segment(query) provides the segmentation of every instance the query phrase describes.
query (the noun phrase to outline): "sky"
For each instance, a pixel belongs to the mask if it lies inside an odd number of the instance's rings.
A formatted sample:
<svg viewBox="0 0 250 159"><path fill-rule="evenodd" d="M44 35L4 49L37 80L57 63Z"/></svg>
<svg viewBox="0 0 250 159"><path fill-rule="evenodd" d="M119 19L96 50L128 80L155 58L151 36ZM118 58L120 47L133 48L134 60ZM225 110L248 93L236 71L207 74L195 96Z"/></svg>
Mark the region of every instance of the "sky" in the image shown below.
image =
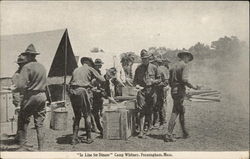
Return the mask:
<svg viewBox="0 0 250 159"><path fill-rule="evenodd" d="M135 2L129 1L124 2L118 1L109 1L103 2L91 1L76 1L72 2L62 1L57 2L53 1L26 1L20 1L6 2L1 2L1 34L16 34L45 31L57 29L68 28L70 38L73 49L76 55L81 55L89 52L94 47L98 47L112 54L119 54L123 52L133 51L138 54L141 49L153 46L159 47L162 46L173 49L177 48L181 49L190 47L196 43L201 42L210 45L212 41L218 40L221 37L234 35L245 41L249 42L249 4L247 1L243 2L231 1L226 2L206 1L159 1L155 2L151 1L139 1Z"/></svg>

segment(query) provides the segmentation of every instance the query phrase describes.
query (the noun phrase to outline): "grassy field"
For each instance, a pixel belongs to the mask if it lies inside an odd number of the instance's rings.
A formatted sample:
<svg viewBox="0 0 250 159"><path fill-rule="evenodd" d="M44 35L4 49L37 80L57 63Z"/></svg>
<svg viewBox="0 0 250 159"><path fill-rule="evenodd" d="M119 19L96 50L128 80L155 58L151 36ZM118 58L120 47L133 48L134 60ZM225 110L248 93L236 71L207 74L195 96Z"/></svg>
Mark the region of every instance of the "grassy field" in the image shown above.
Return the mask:
<svg viewBox="0 0 250 159"><path fill-rule="evenodd" d="M248 68L246 63L234 65L230 63L220 67L213 67L214 65L213 61L208 62L200 67L195 66L196 69L191 69L191 80L195 83L207 86L220 91L222 96L221 102L211 102L207 103L197 102L186 102L186 117L187 127L190 133L191 137L187 139L180 139L173 143L166 143L162 140L162 136L166 131L166 127L162 130L152 130L147 137L147 139L140 139L135 136L126 141L118 140L106 140L98 138L99 134L95 133L93 135L95 142L89 145L83 144L79 144L74 147L70 144L72 133L72 120L73 114L70 106L67 127L69 128L65 131L55 131L48 128L48 122L47 120L45 150L48 151L249 151L249 99ZM37 146L36 133L31 123L29 131L29 142ZM168 96L168 102L166 106L167 110L167 118L169 119L172 107L172 101L170 96ZM174 132L177 136L181 135L179 123L177 124ZM9 150L16 150L10 146L9 146ZM83 118L81 122L81 127L83 127ZM81 131L80 131L80 135L86 133Z"/></svg>

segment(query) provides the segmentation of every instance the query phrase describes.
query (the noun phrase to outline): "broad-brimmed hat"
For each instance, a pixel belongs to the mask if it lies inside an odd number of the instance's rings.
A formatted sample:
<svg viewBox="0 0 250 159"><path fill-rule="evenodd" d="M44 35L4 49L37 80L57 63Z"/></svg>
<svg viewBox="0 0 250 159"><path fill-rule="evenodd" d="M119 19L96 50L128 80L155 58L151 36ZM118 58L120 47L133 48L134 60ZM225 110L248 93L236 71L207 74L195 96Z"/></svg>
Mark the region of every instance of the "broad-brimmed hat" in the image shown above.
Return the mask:
<svg viewBox="0 0 250 159"><path fill-rule="evenodd" d="M189 61L192 61L193 59L193 55L189 52L186 51L178 53L178 55L177 56L181 59L183 59L183 57L188 56L189 57Z"/></svg>
<svg viewBox="0 0 250 159"><path fill-rule="evenodd" d="M114 78L115 77L117 72L116 68L112 67L112 68L105 70L107 71L106 74L107 74L112 78Z"/></svg>
<svg viewBox="0 0 250 159"><path fill-rule="evenodd" d="M141 58L148 58L152 55L149 53L147 53L149 52L144 49L142 49L140 55Z"/></svg>
<svg viewBox="0 0 250 159"><path fill-rule="evenodd" d="M98 58L96 59L95 60L94 64L97 65L103 65L104 64L102 60Z"/></svg>
<svg viewBox="0 0 250 159"><path fill-rule="evenodd" d="M92 58L88 57L82 57L81 60L81 64L85 63L83 62L85 61L89 61L91 63L92 67L94 66L94 62L93 62Z"/></svg>
<svg viewBox="0 0 250 159"><path fill-rule="evenodd" d="M110 68L109 70L111 74L111 75L115 76L117 72L117 69L114 67Z"/></svg>
<svg viewBox="0 0 250 159"><path fill-rule="evenodd" d="M21 53L22 54L28 54L39 55L40 53L36 51L36 50L33 44L31 44L26 48L25 52Z"/></svg>

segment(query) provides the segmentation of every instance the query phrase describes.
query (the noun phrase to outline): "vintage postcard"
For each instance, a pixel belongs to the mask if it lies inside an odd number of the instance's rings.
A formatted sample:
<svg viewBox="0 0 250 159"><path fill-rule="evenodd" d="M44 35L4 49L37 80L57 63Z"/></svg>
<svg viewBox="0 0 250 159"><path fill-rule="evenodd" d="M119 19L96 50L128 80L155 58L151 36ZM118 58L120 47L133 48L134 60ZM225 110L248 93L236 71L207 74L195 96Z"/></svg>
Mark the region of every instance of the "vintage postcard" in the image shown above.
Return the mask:
<svg viewBox="0 0 250 159"><path fill-rule="evenodd" d="M249 158L249 2L244 1L87 1L1 1L0 46L0 87L1 91L0 130L1 159L14 158L92 158L165 158L169 159L204 158L209 158L245 159Z"/></svg>

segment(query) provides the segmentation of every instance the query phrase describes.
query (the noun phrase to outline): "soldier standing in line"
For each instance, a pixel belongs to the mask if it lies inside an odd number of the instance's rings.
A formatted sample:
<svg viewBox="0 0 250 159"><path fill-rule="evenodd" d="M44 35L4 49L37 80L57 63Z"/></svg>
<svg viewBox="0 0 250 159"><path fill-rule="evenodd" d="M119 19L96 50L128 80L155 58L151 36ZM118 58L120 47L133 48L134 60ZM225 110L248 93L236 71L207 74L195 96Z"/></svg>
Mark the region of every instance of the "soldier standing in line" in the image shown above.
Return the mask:
<svg viewBox="0 0 250 159"><path fill-rule="evenodd" d="M97 94L96 99L94 95L93 102L93 111L92 111L97 127L100 132L101 139L103 136L103 130L102 125L100 119L102 117L103 105L103 98L108 99L110 103L114 103L117 104L117 103L112 96L110 85L110 82L116 77L116 73L117 73L115 68L110 68L110 70L109 68L104 76L105 80L106 81L101 83L99 82L95 79L92 80L92 85L95 86L97 85L96 89L91 89L93 90L93 94ZM101 100L101 104L100 102Z"/></svg>
<svg viewBox="0 0 250 159"><path fill-rule="evenodd" d="M103 109L103 103L101 87L101 83L99 82L95 82L96 80L95 78L94 81L91 82L95 83L93 85L98 89L93 90L93 103L92 120L91 118L92 126L92 131L94 132L98 131L96 129L96 126L100 132L101 136L103 135L103 129L100 122L100 116ZM101 70L100 70L103 64L104 64L101 59L97 58L94 63L94 67L97 72L101 75Z"/></svg>
<svg viewBox="0 0 250 159"><path fill-rule="evenodd" d="M142 64L138 66L135 72L134 81L134 83L139 90L137 94L137 102L139 114L140 121L139 138L144 138L143 127L144 127L145 117L149 118L148 122L149 121L151 121L150 119L152 115L152 110L156 103L155 85L159 83L160 81L156 66L150 63L149 62L149 58L151 55L144 49L143 49L140 54L142 60ZM149 123L150 126L153 123Z"/></svg>
<svg viewBox="0 0 250 159"><path fill-rule="evenodd" d="M164 139L167 142L173 142L174 140L172 133L175 125L176 118L179 116L180 123L183 134L183 138L188 138L189 136L185 126L185 118L184 120L185 109L183 104L185 95L186 86L196 90L200 88L197 86L195 87L189 82L188 77L188 71L187 64L191 61L193 60L193 56L191 53L187 52L181 52L177 55L180 59L180 61L175 64L171 70L170 68L170 75L169 82L171 89L171 93L173 100L173 108L170 120L168 126L168 131Z"/></svg>
<svg viewBox="0 0 250 159"><path fill-rule="evenodd" d="M34 119L34 122L37 134L38 144L38 149L39 151L43 150L44 139L44 135L43 124L45 118L46 112L45 106L46 98L45 92L46 82L46 71L43 65L37 62L35 58L39 53L36 51L34 45L30 44L25 52L21 53L24 59L25 63L20 72L18 80L16 86L16 90L22 94L23 94L23 100L22 98L20 113L18 118L19 126L20 131L18 132L19 136L19 142L20 146L19 150L30 150L26 142L27 134L27 130L29 122L29 118L33 115Z"/></svg>
<svg viewBox="0 0 250 159"><path fill-rule="evenodd" d="M166 124L166 111L164 106L165 98L166 98L164 92L165 87L167 87L168 83L169 76L169 72L167 68L163 65L163 59L162 61L161 57L156 57L156 59L155 60L159 75L160 75L161 81L156 87L157 101L153 116L153 121L154 127L157 127L158 120L159 122L159 126L162 126L165 122Z"/></svg>
<svg viewBox="0 0 250 159"><path fill-rule="evenodd" d="M13 103L14 105L18 110L19 113L20 111L21 102L23 98L23 94L19 93L21 92L16 91L16 86L19 79L19 75L21 70L25 63L25 61L23 55L19 55L17 59L18 69L12 77L12 88L11 88L13 95ZM17 131L15 139L16 142L19 143L19 134L18 136L20 129L20 119L17 119ZM18 115L18 118L20 118L20 112ZM27 142L26 145L28 146ZM32 145L29 146L32 147Z"/></svg>
<svg viewBox="0 0 250 159"><path fill-rule="evenodd" d="M79 143L78 137L79 125L82 116L82 114L85 120L85 126L87 137L86 143L89 144L93 142L93 140L91 137L91 115L93 100L92 88L91 81L95 78L100 81L103 82L106 80L93 68L94 64L91 58L86 57L82 57L81 60L82 66L75 69L73 72L71 80L69 84L70 85L69 90L70 98L74 112L75 117L73 125L73 132L72 145Z"/></svg>

